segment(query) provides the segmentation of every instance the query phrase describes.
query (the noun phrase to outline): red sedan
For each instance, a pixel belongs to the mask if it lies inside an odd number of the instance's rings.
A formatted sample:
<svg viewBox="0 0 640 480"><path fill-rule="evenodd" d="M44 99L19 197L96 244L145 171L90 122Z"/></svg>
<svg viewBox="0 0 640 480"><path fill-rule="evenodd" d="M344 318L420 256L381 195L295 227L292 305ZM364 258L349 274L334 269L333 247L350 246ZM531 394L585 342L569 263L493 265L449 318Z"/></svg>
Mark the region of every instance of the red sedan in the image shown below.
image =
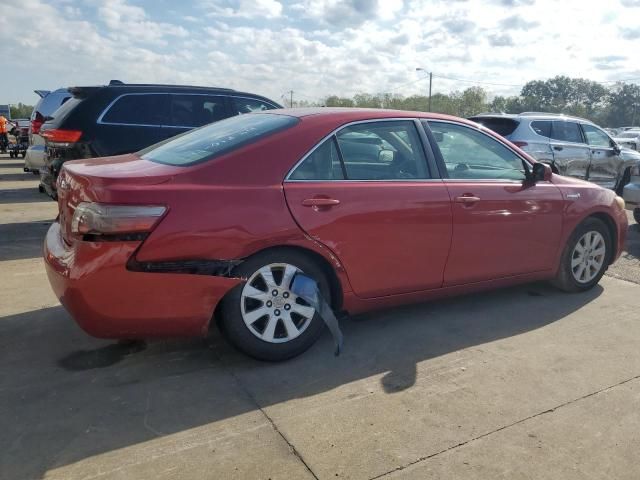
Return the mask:
<svg viewBox="0 0 640 480"><path fill-rule="evenodd" d="M292 291L291 280L298 271L314 279L334 311L352 313L547 278L563 290L576 292L592 288L621 253L627 227L623 200L610 191L584 181L558 176L501 137L476 124L455 117L417 112L323 108L275 111L243 115L209 125L131 155L66 163L58 181L60 215L47 234L44 253L49 279L55 293L80 326L91 335L108 338L206 335L214 318L234 346L257 358L276 360L292 357L311 347L324 325L315 308Z"/></svg>

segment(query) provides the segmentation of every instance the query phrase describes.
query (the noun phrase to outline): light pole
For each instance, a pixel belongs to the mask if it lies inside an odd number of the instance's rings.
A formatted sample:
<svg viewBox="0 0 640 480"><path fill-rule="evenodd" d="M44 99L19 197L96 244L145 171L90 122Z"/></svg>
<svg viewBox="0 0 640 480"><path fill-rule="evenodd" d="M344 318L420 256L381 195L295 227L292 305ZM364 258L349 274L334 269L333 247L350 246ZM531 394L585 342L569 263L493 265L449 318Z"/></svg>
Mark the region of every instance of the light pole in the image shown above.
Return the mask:
<svg viewBox="0 0 640 480"><path fill-rule="evenodd" d="M416 71L424 71L424 72L429 74L429 84L428 105L428 110L430 113L431 109L432 87L432 76L433 76L432 72L426 72L426 70L420 67L416 68Z"/></svg>

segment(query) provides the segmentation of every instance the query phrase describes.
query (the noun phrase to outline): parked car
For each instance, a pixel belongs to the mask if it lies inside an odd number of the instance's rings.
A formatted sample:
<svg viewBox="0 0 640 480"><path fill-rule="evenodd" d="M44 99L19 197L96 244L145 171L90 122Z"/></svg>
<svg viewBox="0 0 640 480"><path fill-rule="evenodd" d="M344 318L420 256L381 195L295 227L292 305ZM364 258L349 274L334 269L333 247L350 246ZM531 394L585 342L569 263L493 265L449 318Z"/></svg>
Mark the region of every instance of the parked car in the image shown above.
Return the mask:
<svg viewBox="0 0 640 480"><path fill-rule="evenodd" d="M613 139L619 146L637 151L640 150L640 130L627 130L620 133L615 137Z"/></svg>
<svg viewBox="0 0 640 480"><path fill-rule="evenodd" d="M621 194L624 186L628 181L630 168L640 162L640 154L620 147L606 132L593 123L581 118L546 113L526 112L518 115L502 114L480 114L469 119L487 127L502 135L541 162L550 164L555 173L590 181L604 187L612 189Z"/></svg>
<svg viewBox="0 0 640 480"><path fill-rule="evenodd" d="M623 192L623 197L626 203L626 208L632 211L635 221L640 225L640 165L635 165L630 172L630 181L625 186Z"/></svg>
<svg viewBox="0 0 640 480"><path fill-rule="evenodd" d="M235 115L277 108L282 108L279 104L258 95L221 88L163 85L124 84L119 81L112 81L108 86L76 87L69 88L72 98L59 108L42 126L41 133L46 141L45 165L41 169L41 182L40 189L55 198L56 194L55 182L62 164L68 160L116 155L134 152L191 129Z"/></svg>
<svg viewBox="0 0 640 480"><path fill-rule="evenodd" d="M353 313L545 278L567 292L590 290L622 252L628 226L622 198L592 183L552 174L550 166L540 163L495 133L467 120L437 114L387 110L319 108L282 110L244 115L214 123L134 154L65 163L59 178L59 217L47 233L43 254L52 289L79 325L93 336L111 338L206 335L213 317L236 347L258 359L281 360L301 353L315 342L324 326L314 307L293 292L292 279L301 272L315 280L323 297L336 312Z"/></svg>
<svg viewBox="0 0 640 480"><path fill-rule="evenodd" d="M72 96L65 87L53 91L43 90L36 90L35 93L39 95L40 99L33 109L30 119L29 142L29 146L26 152L24 170L26 172L31 172L39 175L41 169L44 165L44 160L45 140L40 134L40 129L46 118L53 114L53 112Z"/></svg>

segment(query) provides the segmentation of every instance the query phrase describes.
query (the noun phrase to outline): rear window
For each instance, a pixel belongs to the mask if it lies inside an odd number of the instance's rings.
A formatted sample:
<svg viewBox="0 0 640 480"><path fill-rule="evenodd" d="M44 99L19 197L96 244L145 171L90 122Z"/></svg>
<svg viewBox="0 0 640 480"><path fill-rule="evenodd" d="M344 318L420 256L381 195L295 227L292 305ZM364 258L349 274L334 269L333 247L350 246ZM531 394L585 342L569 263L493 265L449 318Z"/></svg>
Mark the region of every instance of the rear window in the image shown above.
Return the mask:
<svg viewBox="0 0 640 480"><path fill-rule="evenodd" d="M54 123L58 123L62 120L78 105L83 101L83 99L71 97L67 100L58 108L48 115L44 116L46 121L54 121Z"/></svg>
<svg viewBox="0 0 640 480"><path fill-rule="evenodd" d="M259 140L275 133L291 127L298 123L298 119L287 115L265 114L247 114L226 119L188 132L140 151L139 155L144 159L169 165L184 166L208 160Z"/></svg>
<svg viewBox="0 0 640 480"><path fill-rule="evenodd" d="M33 111L32 119L35 119L36 112L39 112L44 117L52 116L53 112L55 111L71 97L71 93L64 91L56 91L51 93L40 99Z"/></svg>
<svg viewBox="0 0 640 480"><path fill-rule="evenodd" d="M502 136L507 136L513 133L518 126L519 125L519 121L509 118L476 117L475 118L471 118L471 120L484 126L497 133Z"/></svg>

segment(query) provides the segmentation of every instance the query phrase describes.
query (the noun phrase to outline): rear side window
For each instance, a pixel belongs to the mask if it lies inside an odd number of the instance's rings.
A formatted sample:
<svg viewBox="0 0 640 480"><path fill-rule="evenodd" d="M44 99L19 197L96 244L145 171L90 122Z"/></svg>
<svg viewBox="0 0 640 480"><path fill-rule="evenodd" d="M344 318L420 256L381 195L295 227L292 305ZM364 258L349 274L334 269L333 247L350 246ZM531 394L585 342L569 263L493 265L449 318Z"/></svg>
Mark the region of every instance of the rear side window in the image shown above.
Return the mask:
<svg viewBox="0 0 640 480"><path fill-rule="evenodd" d="M551 138L557 140L575 143L584 143L579 126L577 123L569 121L552 121Z"/></svg>
<svg viewBox="0 0 640 480"><path fill-rule="evenodd" d="M477 117L475 118L471 118L471 120L484 126L497 133L502 136L507 136L513 133L518 126L519 125L519 121L509 118L491 118Z"/></svg>
<svg viewBox="0 0 640 480"><path fill-rule="evenodd" d="M276 108L275 106L265 101L257 99L244 98L236 97L232 97L232 101L235 114L243 114L248 113L259 112Z"/></svg>
<svg viewBox="0 0 640 480"><path fill-rule="evenodd" d="M100 123L151 126L159 126L168 124L168 94L125 94L117 99L102 116Z"/></svg>
<svg viewBox="0 0 640 480"><path fill-rule="evenodd" d="M221 120L228 117L224 96L195 95L183 94L184 95L171 94L170 97L171 126L184 127L198 127Z"/></svg>
<svg viewBox="0 0 640 480"><path fill-rule="evenodd" d="M232 117L188 132L155 145L139 152L143 159L170 165L185 166L211 159L257 141L275 133L292 127L298 123L298 118L285 115L263 114L255 114Z"/></svg>
<svg viewBox="0 0 640 480"><path fill-rule="evenodd" d="M336 140L333 135L317 148L293 171L289 178L293 180L342 180L345 178L336 144Z"/></svg>
<svg viewBox="0 0 640 480"><path fill-rule="evenodd" d="M535 133L544 137L551 138L551 121L534 121L530 124L532 129Z"/></svg>

